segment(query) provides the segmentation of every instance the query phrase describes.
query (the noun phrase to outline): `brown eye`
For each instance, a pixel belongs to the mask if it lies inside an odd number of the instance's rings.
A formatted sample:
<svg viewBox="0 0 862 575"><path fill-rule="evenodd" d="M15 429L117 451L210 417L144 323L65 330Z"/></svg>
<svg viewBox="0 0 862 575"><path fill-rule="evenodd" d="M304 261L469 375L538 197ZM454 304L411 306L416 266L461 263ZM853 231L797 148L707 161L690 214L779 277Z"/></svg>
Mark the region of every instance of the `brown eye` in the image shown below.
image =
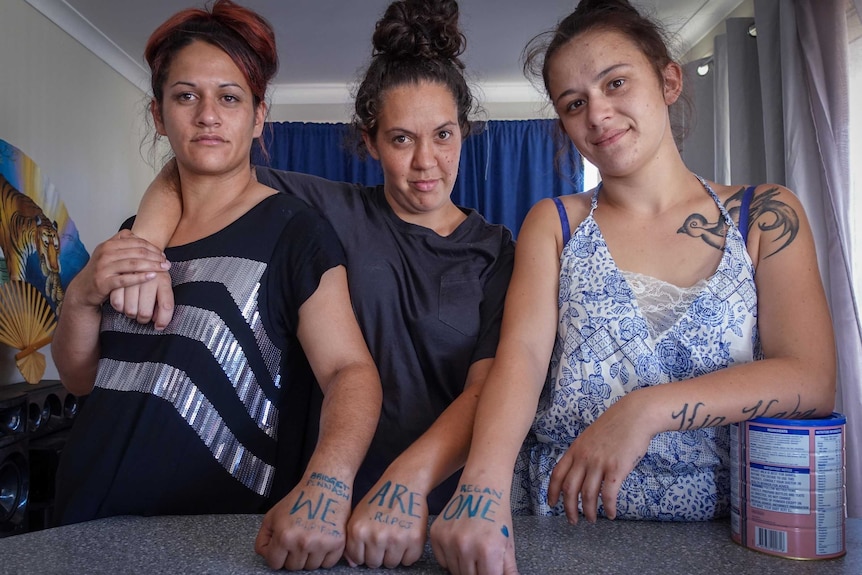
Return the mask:
<svg viewBox="0 0 862 575"><path fill-rule="evenodd" d="M566 105L566 111L574 111L580 108L585 104L585 100L581 99L577 99L570 102Z"/></svg>

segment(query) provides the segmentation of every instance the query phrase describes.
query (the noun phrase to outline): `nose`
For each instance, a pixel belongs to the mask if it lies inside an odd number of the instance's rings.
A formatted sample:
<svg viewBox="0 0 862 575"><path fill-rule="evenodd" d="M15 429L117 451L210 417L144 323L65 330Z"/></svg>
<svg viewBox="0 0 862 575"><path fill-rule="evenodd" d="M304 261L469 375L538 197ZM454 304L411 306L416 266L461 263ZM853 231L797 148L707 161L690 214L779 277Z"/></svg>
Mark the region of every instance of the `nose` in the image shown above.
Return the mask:
<svg viewBox="0 0 862 575"><path fill-rule="evenodd" d="M429 169L435 166L436 160L434 152L433 143L425 139L420 139L417 143L414 149L413 162L415 168L421 170Z"/></svg>
<svg viewBox="0 0 862 575"><path fill-rule="evenodd" d="M196 120L199 125L208 126L218 125L220 123L220 119L218 107L214 99L206 97L202 97L200 101L197 112L197 118Z"/></svg>
<svg viewBox="0 0 862 575"><path fill-rule="evenodd" d="M588 120L591 126L599 126L612 115L612 108L608 98L600 94L595 94L590 97L588 104Z"/></svg>

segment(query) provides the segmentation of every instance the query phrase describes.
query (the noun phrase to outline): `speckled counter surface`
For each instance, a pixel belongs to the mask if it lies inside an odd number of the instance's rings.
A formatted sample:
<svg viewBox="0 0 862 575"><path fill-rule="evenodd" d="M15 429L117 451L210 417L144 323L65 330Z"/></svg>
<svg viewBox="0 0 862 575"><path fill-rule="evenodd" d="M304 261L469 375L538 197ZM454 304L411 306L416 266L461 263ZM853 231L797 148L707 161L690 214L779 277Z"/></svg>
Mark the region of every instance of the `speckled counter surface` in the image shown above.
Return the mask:
<svg viewBox="0 0 862 575"><path fill-rule="evenodd" d="M585 522L570 527L562 518L525 518L516 519L515 526L518 565L522 575L567 574L627 574L646 575L657 574L796 575L858 575L862 574L862 519L849 519L846 528L846 556L832 560L799 561L769 556L732 543L727 522L676 524L601 520L592 525ZM273 573L253 550L253 541L262 517L257 515L140 518L118 517L0 539L0 573L4 574L227 574ZM444 574L426 546L426 555L412 567L392 570L352 569L342 563L325 573L391 574L395 573Z"/></svg>

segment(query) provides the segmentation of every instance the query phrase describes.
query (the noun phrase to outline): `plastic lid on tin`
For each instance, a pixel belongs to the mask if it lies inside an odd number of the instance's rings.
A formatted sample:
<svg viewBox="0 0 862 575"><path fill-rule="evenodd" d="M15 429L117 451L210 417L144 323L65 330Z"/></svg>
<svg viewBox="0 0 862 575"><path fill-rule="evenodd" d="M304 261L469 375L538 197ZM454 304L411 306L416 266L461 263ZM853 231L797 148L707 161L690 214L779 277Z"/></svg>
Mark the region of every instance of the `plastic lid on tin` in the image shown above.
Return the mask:
<svg viewBox="0 0 862 575"><path fill-rule="evenodd" d="M779 425L805 427L816 427L842 425L846 424L846 417L842 414L834 411L828 418L810 419L784 419L764 417L759 417L748 420L748 423L756 423L772 425Z"/></svg>

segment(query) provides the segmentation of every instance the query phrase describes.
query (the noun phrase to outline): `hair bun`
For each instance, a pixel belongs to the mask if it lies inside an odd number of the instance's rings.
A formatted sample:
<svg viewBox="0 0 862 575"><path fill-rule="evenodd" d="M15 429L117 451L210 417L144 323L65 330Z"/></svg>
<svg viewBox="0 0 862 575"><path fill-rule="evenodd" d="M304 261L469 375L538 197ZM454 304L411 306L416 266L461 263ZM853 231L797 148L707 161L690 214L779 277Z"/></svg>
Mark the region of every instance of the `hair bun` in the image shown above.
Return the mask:
<svg viewBox="0 0 862 575"><path fill-rule="evenodd" d="M375 56L382 55L400 59L420 58L457 60L464 50L466 41L458 26L459 9L456 0L401 0L392 3L376 25L372 40Z"/></svg>

